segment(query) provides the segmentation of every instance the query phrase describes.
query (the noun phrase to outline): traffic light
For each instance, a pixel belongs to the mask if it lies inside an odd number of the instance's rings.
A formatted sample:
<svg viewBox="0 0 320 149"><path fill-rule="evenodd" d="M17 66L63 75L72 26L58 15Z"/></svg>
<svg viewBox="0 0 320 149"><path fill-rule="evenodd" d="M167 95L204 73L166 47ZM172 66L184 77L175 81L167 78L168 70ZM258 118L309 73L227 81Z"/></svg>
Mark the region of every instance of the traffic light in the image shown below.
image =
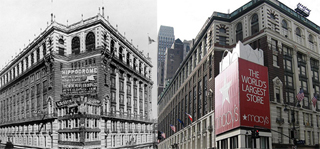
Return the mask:
<svg viewBox="0 0 320 149"><path fill-rule="evenodd" d="M260 137L259 134L259 130L255 130L255 138L259 138Z"/></svg>
<svg viewBox="0 0 320 149"><path fill-rule="evenodd" d="M252 139L256 138L256 131L257 130L253 129L251 131L251 137Z"/></svg>
<svg viewBox="0 0 320 149"><path fill-rule="evenodd" d="M158 140L161 140L162 138L161 131L158 131Z"/></svg>
<svg viewBox="0 0 320 149"><path fill-rule="evenodd" d="M291 130L290 133L290 138L293 139L295 138L294 134L294 130Z"/></svg>

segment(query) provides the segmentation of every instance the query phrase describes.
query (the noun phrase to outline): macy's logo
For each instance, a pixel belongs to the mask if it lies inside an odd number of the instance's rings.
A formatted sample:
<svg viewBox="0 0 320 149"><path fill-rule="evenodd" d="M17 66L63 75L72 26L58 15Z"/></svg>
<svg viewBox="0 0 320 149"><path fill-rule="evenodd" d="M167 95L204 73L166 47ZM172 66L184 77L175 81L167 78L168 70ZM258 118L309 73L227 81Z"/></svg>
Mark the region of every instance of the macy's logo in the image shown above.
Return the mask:
<svg viewBox="0 0 320 149"><path fill-rule="evenodd" d="M243 120L244 120L257 123L263 123L264 125L269 124L269 117L267 116L264 117L264 116L255 115L251 114L244 114L243 116Z"/></svg>

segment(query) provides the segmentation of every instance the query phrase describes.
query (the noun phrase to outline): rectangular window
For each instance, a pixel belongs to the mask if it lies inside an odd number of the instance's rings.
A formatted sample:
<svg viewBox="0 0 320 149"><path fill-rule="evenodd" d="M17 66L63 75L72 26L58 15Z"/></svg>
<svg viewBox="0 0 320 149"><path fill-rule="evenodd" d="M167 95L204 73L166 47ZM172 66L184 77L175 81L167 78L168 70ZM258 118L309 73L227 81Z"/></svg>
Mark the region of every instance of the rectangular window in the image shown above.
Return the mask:
<svg viewBox="0 0 320 149"><path fill-rule="evenodd" d="M278 63L278 56L274 54L273 57L273 66L279 66Z"/></svg>
<svg viewBox="0 0 320 149"><path fill-rule="evenodd" d="M283 141L283 137L282 136L283 132L282 129L283 131L282 127L278 127L278 141L277 139L278 143L282 143Z"/></svg>
<svg viewBox="0 0 320 149"><path fill-rule="evenodd" d="M197 104L197 94L196 87L194 87L193 90L193 115L195 116L194 121L198 118L196 116Z"/></svg>
<svg viewBox="0 0 320 149"><path fill-rule="evenodd" d="M280 90L281 89L277 88L276 87L275 92L276 101L279 103L281 102L280 99Z"/></svg>
<svg viewBox="0 0 320 149"><path fill-rule="evenodd" d="M202 115L201 116L202 111L201 107L202 109L202 88L201 90L202 86L202 81L199 81L198 84L198 110L197 115L198 113L198 117L199 119ZM200 68L199 70L201 70Z"/></svg>
<svg viewBox="0 0 320 149"><path fill-rule="evenodd" d="M262 137L261 135L260 140L260 148L263 149L269 149L269 137Z"/></svg>
<svg viewBox="0 0 320 149"><path fill-rule="evenodd" d="M219 44L222 45L226 45L226 37L224 36L219 36Z"/></svg>
<svg viewBox="0 0 320 149"><path fill-rule="evenodd" d="M284 67L286 71L291 72L292 72L292 61L287 59L282 60L284 61Z"/></svg>
<svg viewBox="0 0 320 149"><path fill-rule="evenodd" d="M271 40L271 49L274 51L278 51L277 42L276 40L272 39Z"/></svg>

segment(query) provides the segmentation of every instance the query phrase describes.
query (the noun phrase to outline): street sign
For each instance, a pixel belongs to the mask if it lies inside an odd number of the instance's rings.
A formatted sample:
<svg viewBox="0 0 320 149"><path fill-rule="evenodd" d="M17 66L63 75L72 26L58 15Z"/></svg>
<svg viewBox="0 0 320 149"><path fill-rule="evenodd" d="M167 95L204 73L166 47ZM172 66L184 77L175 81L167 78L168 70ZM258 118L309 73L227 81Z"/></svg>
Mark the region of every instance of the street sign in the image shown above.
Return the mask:
<svg viewBox="0 0 320 149"><path fill-rule="evenodd" d="M295 143L298 145L304 145L305 144L305 140L299 140Z"/></svg>

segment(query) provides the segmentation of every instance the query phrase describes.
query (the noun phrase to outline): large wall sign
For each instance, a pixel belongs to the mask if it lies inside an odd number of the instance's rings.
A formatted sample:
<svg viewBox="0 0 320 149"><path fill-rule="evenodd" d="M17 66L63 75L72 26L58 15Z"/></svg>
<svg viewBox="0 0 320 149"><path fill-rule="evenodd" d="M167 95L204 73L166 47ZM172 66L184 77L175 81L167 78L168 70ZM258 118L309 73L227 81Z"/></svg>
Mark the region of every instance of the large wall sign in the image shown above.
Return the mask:
<svg viewBox="0 0 320 149"><path fill-rule="evenodd" d="M62 76L61 74L62 80L62 93L65 94L88 94L97 93L97 74L98 68L96 67L89 67L91 68L87 68L71 69L67 68L62 70Z"/></svg>
<svg viewBox="0 0 320 149"><path fill-rule="evenodd" d="M259 126L271 129L270 120L270 108L269 101L268 78L268 71L267 67L257 64L239 58L230 65L215 78L215 130L216 135L235 128L242 126L250 127Z"/></svg>

